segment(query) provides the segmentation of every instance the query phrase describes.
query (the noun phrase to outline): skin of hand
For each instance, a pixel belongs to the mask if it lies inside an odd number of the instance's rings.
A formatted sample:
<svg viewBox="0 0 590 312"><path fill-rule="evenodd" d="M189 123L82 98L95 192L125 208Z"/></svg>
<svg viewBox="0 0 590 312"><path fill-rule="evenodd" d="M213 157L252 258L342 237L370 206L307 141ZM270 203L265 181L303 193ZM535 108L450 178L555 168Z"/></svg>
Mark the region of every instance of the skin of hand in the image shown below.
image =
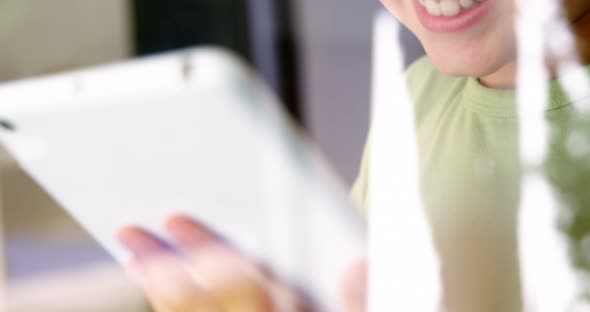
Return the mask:
<svg viewBox="0 0 590 312"><path fill-rule="evenodd" d="M252 311L265 312L284 311L314 311L313 304L305 300L292 289L246 257L238 252L222 239L202 225L188 217L179 215L170 218L166 223L166 228L173 241L166 242L139 227L129 226L118 232L118 240L134 255L126 267L126 271L131 280L141 288L154 308L156 312L233 311L247 312ZM343 278L343 282L341 287L343 302L347 312L363 312L365 304L366 266L364 260L353 265Z"/></svg>

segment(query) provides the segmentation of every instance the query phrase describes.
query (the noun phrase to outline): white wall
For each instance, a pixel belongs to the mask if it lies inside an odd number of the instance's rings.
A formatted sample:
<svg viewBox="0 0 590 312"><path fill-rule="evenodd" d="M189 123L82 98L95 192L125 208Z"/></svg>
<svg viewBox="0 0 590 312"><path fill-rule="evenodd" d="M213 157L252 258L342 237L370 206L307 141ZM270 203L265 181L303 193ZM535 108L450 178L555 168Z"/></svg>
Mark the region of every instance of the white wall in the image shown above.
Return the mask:
<svg viewBox="0 0 590 312"><path fill-rule="evenodd" d="M302 61L303 71L301 76L303 83L305 118L314 139L318 142L334 165L347 181L351 182L356 173L356 167L359 161L368 123L368 110L370 74L371 20L379 5L378 1L356 0L297 0L299 21L298 25L303 45L302 50Z"/></svg>
<svg viewBox="0 0 590 312"><path fill-rule="evenodd" d="M6 276L0 276L0 288L5 288L3 279L8 278L7 289L0 289L0 310L17 312L48 311L106 312L111 311L146 311L145 301L106 252L29 177L0 148L0 206L1 214L0 231L3 235L0 248L0 273L7 264ZM4 81L46 74L120 60L132 54L130 13L127 0L0 0L0 81ZM2 298L6 290L8 298Z"/></svg>
<svg viewBox="0 0 590 312"><path fill-rule="evenodd" d="M329 158L347 182L351 183L356 176L359 162L368 127L371 49L372 43L372 18L381 6L378 0L296 0L299 29L303 41L302 58L303 71L302 76L305 108L305 117L313 136L324 150ZM414 58L421 54L420 47L412 36L406 31L403 36L404 45L410 58Z"/></svg>
<svg viewBox="0 0 590 312"><path fill-rule="evenodd" d="M130 56L132 51L130 36L130 14L127 0L0 0L0 80L10 80L50 73L119 60ZM31 258L31 265L25 264L20 257L26 255L19 251L19 245L12 249L14 239L19 241L33 237L30 241L39 242L39 246L61 244L68 248L72 246L95 246L97 250L96 254L102 256L96 245L82 229L68 216L21 170L1 150L0 155L1 174L3 194L1 198L3 205L4 229L9 241L6 246L11 264L10 273L32 270L39 270L52 266ZM57 260L52 262L47 259L46 263L64 265ZM57 240L55 230L61 233Z"/></svg>
<svg viewBox="0 0 590 312"><path fill-rule="evenodd" d="M128 0L3 0L0 3L0 81L53 72L118 60L131 54Z"/></svg>

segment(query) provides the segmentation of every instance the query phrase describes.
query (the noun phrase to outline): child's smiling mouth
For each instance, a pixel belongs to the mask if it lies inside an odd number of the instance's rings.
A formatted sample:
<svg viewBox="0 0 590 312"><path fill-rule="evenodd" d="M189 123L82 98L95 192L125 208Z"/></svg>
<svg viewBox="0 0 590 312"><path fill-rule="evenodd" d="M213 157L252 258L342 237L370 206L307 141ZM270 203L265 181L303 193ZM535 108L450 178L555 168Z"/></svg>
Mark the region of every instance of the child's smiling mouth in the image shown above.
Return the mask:
<svg viewBox="0 0 590 312"><path fill-rule="evenodd" d="M476 23L484 17L496 0L413 0L416 11L423 25L429 30L433 32L457 32L463 30Z"/></svg>
<svg viewBox="0 0 590 312"><path fill-rule="evenodd" d="M445 0L440 2L435 0L419 0L419 3L426 9L429 14L436 16L455 16L476 6L485 0Z"/></svg>

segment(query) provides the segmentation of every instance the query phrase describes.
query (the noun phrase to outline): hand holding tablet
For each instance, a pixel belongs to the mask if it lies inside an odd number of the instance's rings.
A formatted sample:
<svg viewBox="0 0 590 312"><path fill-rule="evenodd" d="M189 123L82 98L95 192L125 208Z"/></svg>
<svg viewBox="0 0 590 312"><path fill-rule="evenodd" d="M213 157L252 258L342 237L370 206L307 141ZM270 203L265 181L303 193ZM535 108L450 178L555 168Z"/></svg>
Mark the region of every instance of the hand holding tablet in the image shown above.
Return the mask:
<svg viewBox="0 0 590 312"><path fill-rule="evenodd" d="M162 224L170 215L181 213L195 219L224 238L243 254L266 265L282 279L305 290L322 309L329 311L340 310L340 288L342 276L351 264L364 257L364 226L334 175L316 150L296 129L283 112L280 103L256 76L232 55L218 49L199 49L49 78L21 82L0 87L0 118L12 124L14 129L0 129L0 141L21 166L116 258L125 263L131 256L118 242L116 236L121 227L133 224L164 241L171 237Z"/></svg>
<svg viewBox="0 0 590 312"><path fill-rule="evenodd" d="M172 238L171 242L164 242L152 234L142 229L131 226L123 229L119 234L119 241L134 253L134 258L125 266L129 275L143 290L156 310L175 312L208 310L219 311L316 311L314 304L305 294L294 289L268 271L256 266L253 261L235 250L226 242L202 225L185 216L178 215L167 219L166 228ZM341 283L341 300L345 311L365 312L366 302L366 261L361 261L351 265L343 277ZM174 252L170 247L171 243L180 249Z"/></svg>

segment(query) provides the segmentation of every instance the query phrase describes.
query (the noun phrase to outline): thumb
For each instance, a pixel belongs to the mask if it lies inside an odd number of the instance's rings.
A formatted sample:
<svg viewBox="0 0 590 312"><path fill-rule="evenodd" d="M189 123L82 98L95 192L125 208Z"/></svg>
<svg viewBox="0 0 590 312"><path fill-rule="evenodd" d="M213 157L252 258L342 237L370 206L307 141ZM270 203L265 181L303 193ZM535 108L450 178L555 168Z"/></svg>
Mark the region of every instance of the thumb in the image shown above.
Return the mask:
<svg viewBox="0 0 590 312"><path fill-rule="evenodd" d="M367 294L367 261L364 259L353 264L346 272L342 281L342 288L341 292L344 305L346 312L366 312Z"/></svg>

